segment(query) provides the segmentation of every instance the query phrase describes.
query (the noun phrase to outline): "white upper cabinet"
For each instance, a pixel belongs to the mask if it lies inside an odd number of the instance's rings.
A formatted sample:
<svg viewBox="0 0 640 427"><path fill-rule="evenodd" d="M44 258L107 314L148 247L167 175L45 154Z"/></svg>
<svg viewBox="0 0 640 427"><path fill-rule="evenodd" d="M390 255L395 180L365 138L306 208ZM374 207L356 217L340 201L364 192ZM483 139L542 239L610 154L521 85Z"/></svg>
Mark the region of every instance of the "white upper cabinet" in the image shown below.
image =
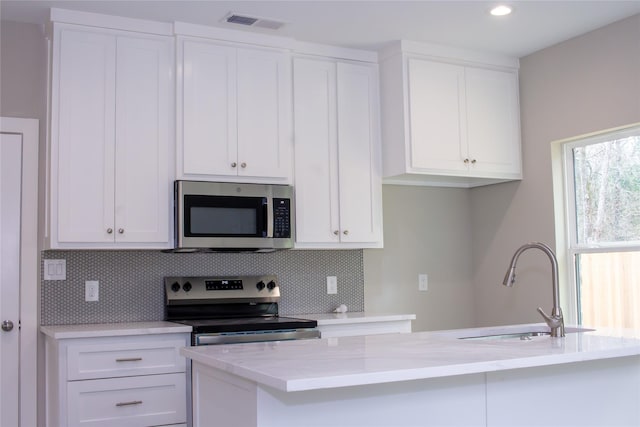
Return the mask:
<svg viewBox="0 0 640 427"><path fill-rule="evenodd" d="M181 179L287 183L291 181L292 132L291 115L291 66L289 53L283 50L222 44L207 41L179 38L182 61L182 90L178 106L178 175Z"/></svg>
<svg viewBox="0 0 640 427"><path fill-rule="evenodd" d="M436 46L401 42L399 46L385 53L381 64L382 88L384 175L385 182L411 184L470 187L522 178L521 164L517 61L506 58L489 58L458 51L449 52ZM450 52L451 58L445 59Z"/></svg>
<svg viewBox="0 0 640 427"><path fill-rule="evenodd" d="M147 35L62 24L54 24L51 87L51 127L49 157L48 237L45 245L50 248L168 248L171 244L171 200L173 180L172 167L174 101L173 92L173 43L170 37Z"/></svg>
<svg viewBox="0 0 640 427"><path fill-rule="evenodd" d="M377 66L373 64L340 61L329 59L299 57L294 60L295 185L296 205L296 248L358 248L382 246L382 215Z"/></svg>

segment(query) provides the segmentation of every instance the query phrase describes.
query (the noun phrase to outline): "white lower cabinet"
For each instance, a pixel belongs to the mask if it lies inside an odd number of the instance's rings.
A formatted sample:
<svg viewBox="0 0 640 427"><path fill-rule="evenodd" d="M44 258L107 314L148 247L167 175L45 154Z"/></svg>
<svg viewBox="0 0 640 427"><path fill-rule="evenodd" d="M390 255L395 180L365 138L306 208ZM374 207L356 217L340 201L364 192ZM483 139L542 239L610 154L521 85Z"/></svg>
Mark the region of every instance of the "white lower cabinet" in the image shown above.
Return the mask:
<svg viewBox="0 0 640 427"><path fill-rule="evenodd" d="M181 347L188 346L189 334L176 333L117 337L58 339L46 337L47 379L46 391L47 425L51 427L58 426L133 427L171 425L187 425L187 377L186 360L178 353Z"/></svg>
<svg viewBox="0 0 640 427"><path fill-rule="evenodd" d="M382 247L382 214L377 65L373 64L338 61L330 58L322 59L301 57L294 60L295 189L296 201L296 248L351 248Z"/></svg>

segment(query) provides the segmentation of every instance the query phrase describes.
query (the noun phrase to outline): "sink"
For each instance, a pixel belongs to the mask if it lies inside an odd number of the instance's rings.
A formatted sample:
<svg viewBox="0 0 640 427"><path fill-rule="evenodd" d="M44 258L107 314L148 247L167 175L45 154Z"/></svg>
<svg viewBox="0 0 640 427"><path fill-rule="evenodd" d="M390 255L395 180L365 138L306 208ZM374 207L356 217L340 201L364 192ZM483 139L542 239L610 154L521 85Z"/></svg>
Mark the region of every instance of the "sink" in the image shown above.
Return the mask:
<svg viewBox="0 0 640 427"><path fill-rule="evenodd" d="M468 337L464 337L458 338L464 340L480 340L503 339L512 339L529 340L533 337L544 336L550 336L550 332L523 332L519 333L511 333L492 335L476 336Z"/></svg>
<svg viewBox="0 0 640 427"><path fill-rule="evenodd" d="M509 330L502 333L491 333L482 335L478 335L458 337L458 339L465 340L531 340L533 337L550 336L550 331L546 330L539 330L535 331L527 330L523 331ZM594 329L575 327L568 327L564 330L567 333L589 332L596 330Z"/></svg>

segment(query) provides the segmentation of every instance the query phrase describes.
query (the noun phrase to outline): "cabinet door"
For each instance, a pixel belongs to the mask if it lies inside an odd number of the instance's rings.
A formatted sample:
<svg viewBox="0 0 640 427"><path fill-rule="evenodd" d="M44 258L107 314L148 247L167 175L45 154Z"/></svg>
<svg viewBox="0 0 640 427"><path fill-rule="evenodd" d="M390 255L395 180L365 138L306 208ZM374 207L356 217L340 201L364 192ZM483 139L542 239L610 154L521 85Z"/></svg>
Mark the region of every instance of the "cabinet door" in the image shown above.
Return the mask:
<svg viewBox="0 0 640 427"><path fill-rule="evenodd" d="M55 46L57 59L54 63L54 76L58 76L54 82L53 111L51 175L53 180L52 189L52 240L64 243L87 242L105 243L114 241L114 157L116 40L114 36L67 29L60 31L58 41Z"/></svg>
<svg viewBox="0 0 640 427"><path fill-rule="evenodd" d="M157 243L169 245L170 197L173 183L169 168L170 139L172 134L173 74L172 40L168 38L138 38L118 37L117 46L116 141L116 172L115 233L117 242Z"/></svg>
<svg viewBox="0 0 640 427"><path fill-rule="evenodd" d="M290 177L291 159L291 146L292 142L290 110L291 100L291 66L287 54L275 51L252 49L237 49L237 82L238 170L238 174L242 176L284 178Z"/></svg>
<svg viewBox="0 0 640 427"><path fill-rule="evenodd" d="M236 104L236 49L215 44L185 41L183 47L183 101L182 121L183 125L182 138L182 175L237 175L237 127Z"/></svg>
<svg viewBox="0 0 640 427"><path fill-rule="evenodd" d="M410 135L410 153L409 166L414 169L434 169L466 172L467 166L464 162L467 152L465 109L465 79L464 68L460 66L417 59L409 58L408 63Z"/></svg>
<svg viewBox="0 0 640 427"><path fill-rule="evenodd" d="M467 121L469 152L469 157L473 163L471 165L471 174L477 173L500 174L521 174L518 89L517 75L513 72L506 72L483 69L467 68L465 72L467 104Z"/></svg>
<svg viewBox="0 0 640 427"><path fill-rule="evenodd" d="M339 242L338 172L337 167L337 117L336 94L336 66L335 62L296 58L294 62L294 106L295 128L295 162L296 243Z"/></svg>
<svg viewBox="0 0 640 427"><path fill-rule="evenodd" d="M379 152L379 103L377 70L376 66L337 63L338 151L339 166L340 236L342 242L380 242L382 238L381 170Z"/></svg>

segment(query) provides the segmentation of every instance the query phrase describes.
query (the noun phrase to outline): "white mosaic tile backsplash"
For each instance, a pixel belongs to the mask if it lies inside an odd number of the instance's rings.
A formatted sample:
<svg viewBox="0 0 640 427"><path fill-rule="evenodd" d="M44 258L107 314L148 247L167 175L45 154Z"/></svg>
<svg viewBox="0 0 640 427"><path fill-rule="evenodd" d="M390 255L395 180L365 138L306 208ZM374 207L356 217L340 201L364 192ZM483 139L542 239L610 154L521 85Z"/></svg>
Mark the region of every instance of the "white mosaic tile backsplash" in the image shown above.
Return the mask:
<svg viewBox="0 0 640 427"><path fill-rule="evenodd" d="M41 259L66 259L66 281L43 280L41 284L41 325L146 321L164 320L164 298L163 277L168 276L209 276L274 274L278 276L282 295L280 309L282 315L330 312L341 304L346 304L350 311L364 311L363 250L333 251L313 251L292 250L261 254L230 254L226 253L192 254L174 254L157 251L44 251ZM99 280L99 302L85 302L85 280ZM326 291L326 279L327 275L338 276L338 295L328 295Z"/></svg>

